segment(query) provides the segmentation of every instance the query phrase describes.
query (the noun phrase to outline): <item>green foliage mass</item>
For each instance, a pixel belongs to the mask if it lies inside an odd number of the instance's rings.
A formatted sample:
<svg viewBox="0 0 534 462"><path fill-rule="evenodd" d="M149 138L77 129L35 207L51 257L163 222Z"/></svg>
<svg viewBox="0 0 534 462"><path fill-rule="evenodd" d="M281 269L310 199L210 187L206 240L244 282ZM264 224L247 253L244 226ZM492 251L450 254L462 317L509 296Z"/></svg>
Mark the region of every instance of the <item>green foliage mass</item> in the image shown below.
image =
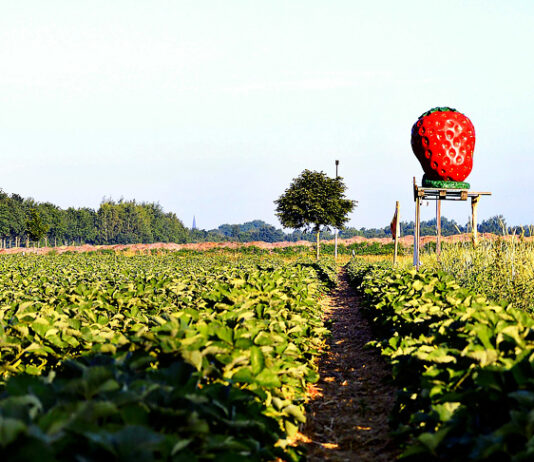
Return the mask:
<svg viewBox="0 0 534 462"><path fill-rule="evenodd" d="M275 258L266 263L254 256L244 257L233 263L219 256L181 256L177 254L127 256L105 253L51 256L5 256L0 259L0 377L0 453L14 460L40 456L45 460L106 460L126 458L134 452L143 460L266 460L298 458L298 450L283 444L305 420L304 406L307 384L319 379L314 361L324 346L322 312L318 300L325 286L317 276L329 281L332 266L286 264Z"/></svg>
<svg viewBox="0 0 534 462"><path fill-rule="evenodd" d="M534 459L532 416L534 412L534 319L529 315L508 305L493 303L484 296L461 287L452 276L443 272L406 270L366 265L354 260L346 267L353 286L363 295L366 311L373 325L377 340L374 344L391 363L394 382L399 390L392 422L400 441L405 443L404 461L525 461Z"/></svg>
<svg viewBox="0 0 534 462"><path fill-rule="evenodd" d="M192 241L220 241L229 240L243 242L259 241L272 242L288 241L293 242L301 240L316 241L316 233L296 229L291 233L286 233L260 220L255 220L241 224L225 224L209 231L196 230L190 234ZM492 233L498 235L505 233L515 233L530 236L531 226L508 226L502 214L481 221L478 225L478 232L483 233ZM346 227L339 230L338 238L345 239L358 236L369 238L391 238L390 224L381 228L364 228ZM441 217L441 228L443 236L450 236L460 233L470 232L470 223L463 225L445 217ZM421 236L436 236L436 218L421 221ZM401 221L402 236L413 235L414 231L414 221ZM325 229L320 232L320 240L334 240L334 232Z"/></svg>
<svg viewBox="0 0 534 462"><path fill-rule="evenodd" d="M186 228L178 217L172 212L165 213L159 204L142 202L104 199L97 210L85 207L63 209L49 202L40 203L30 198L23 198L16 194L9 195L0 190L0 243L8 247L27 245L26 239L48 245L95 244L122 244L164 242L219 242L226 241L249 242L255 241L274 242L289 241L293 242L301 240L316 241L317 235L299 228L288 234L261 220L255 220L241 224L224 224L215 229L207 230ZM501 234L505 232L530 235L531 227L509 227L501 215L482 221L478 227L479 232ZM359 228L347 227L339 230L339 238L349 238L354 236L371 237L391 237L390 226L380 228ZM461 225L442 216L442 234L446 236L469 231L469 225ZM421 222L421 235L435 235L435 219ZM32 232L32 209L36 211L41 222L38 233ZM413 234L413 222L401 222L402 235ZM333 232L325 228L320 233L320 239L327 240L335 239Z"/></svg>
<svg viewBox="0 0 534 462"><path fill-rule="evenodd" d="M319 232L321 228L328 228L333 227L342 228L348 220L348 215L354 208L357 202L344 198L346 187L340 178L329 178L324 172L313 172L305 169L299 177L295 178L287 190L275 201L276 207L276 214L284 227Z"/></svg>
<svg viewBox="0 0 534 462"><path fill-rule="evenodd" d="M0 400L0 452L5 460L38 460L42 461L73 460L138 460L143 461L166 460L180 461L203 460L267 460L277 457L284 457L284 450L275 446L280 434L276 420L264 415L261 404L252 392L220 383L212 383L201 386L193 367L178 359L168 361L165 366L154 369L145 367L152 358L137 353L117 359L107 354L65 361L62 367L46 376L19 375L10 379Z"/></svg>
<svg viewBox="0 0 534 462"><path fill-rule="evenodd" d="M330 227L343 228L344 224L349 220L348 215L356 205L356 201L346 199L344 195L346 188L340 177L332 179L322 172L314 172L305 169L299 177L295 178L288 189L275 201L276 207L276 213L283 227L309 231L313 230L316 235L316 256L319 260L320 250L320 229L329 229Z"/></svg>
<svg viewBox="0 0 534 462"><path fill-rule="evenodd" d="M165 242L186 242L189 238L188 231L174 213L165 213L159 204L151 203L138 203L134 201L120 201L104 200L97 211L87 208L71 208L63 209L49 202L39 203L30 198L24 199L16 194L8 195L0 190L0 240L4 246L20 246L26 244L26 240L48 245L79 244L119 244Z"/></svg>
<svg viewBox="0 0 534 462"><path fill-rule="evenodd" d="M29 215L27 225L27 231L30 239L34 241L38 241L45 235L49 228L49 226L45 223L44 223L40 213L37 209L31 208L29 211Z"/></svg>
<svg viewBox="0 0 534 462"><path fill-rule="evenodd" d="M511 303L514 307L531 312L534 312L534 243L516 236L511 236L507 239L499 238L494 241L490 240L482 240L475 249L470 243L452 243L443 247L439 262L431 256L425 258L425 266L440 269L454 275L461 285L470 288L478 293L482 293L495 300L501 300Z"/></svg>

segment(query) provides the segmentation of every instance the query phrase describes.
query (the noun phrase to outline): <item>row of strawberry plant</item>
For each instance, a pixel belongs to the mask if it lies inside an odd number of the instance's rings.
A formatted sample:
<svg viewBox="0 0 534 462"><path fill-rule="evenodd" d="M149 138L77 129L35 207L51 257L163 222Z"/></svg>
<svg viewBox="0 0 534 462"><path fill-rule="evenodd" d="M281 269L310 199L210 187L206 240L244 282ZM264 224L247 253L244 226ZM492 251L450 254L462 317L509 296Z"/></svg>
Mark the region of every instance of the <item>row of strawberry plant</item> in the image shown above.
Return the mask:
<svg viewBox="0 0 534 462"><path fill-rule="evenodd" d="M534 460L534 321L531 316L508 305L499 305L458 285L452 276L441 272L405 270L371 266L352 261L346 269L353 285L363 296L364 303L377 337L375 344L392 365L392 374L399 391L392 421L395 432L403 441L409 441L403 455L406 460L425 461L464 461L468 460L513 461Z"/></svg>
<svg viewBox="0 0 534 462"><path fill-rule="evenodd" d="M251 258L232 263L216 257L185 257L169 254L162 256L80 255L40 257L6 257L0 261L0 338L1 372L6 382L2 389L0 434L16 435L0 442L4 449L30 447L20 443L24 435L35 434L37 427L53 441L59 441L73 429L54 421L63 411L57 411L53 395L62 403L64 391L79 387L80 378L65 380L65 360L107 356L113 359L106 373L136 381L123 367L117 372L116 362L123 364L131 355L143 357L141 372L163 371L185 362L194 368L193 380L196 384L199 402L205 399L218 409L227 409L228 418L246 433L243 418L236 418L235 403L201 397L214 387L227 387L231 396L248 401L252 410L248 420L260 422L254 409L259 407L264 418L278 422L276 432L264 421L254 448L244 444L223 425L216 428L203 426L205 442L185 443L190 437L179 438L172 425L159 430L147 424L149 431L173 436L173 446L162 442L174 459L184 456L187 447L203 447L206 457L219 457L222 439L249 460L267 460L279 452L273 441L294 434L304 417L307 384L318 379L313 359L321 352L324 332L318 298L323 287L314 268L300 265L267 264ZM33 392L25 393L24 399L41 403L27 415L10 414L13 391L12 381L33 375L38 383L48 383L51 369L59 378L59 389L52 382L47 393L48 406ZM115 412L109 427L100 427L105 435L95 436L100 442L98 451L115 448L113 429L123 431ZM117 409L125 394L112 391L114 396L97 397L98 407L104 402ZM158 421L151 404L143 403L151 422ZM142 399L152 400L152 386L147 383ZM124 383L115 378L121 390L125 389ZM151 382L153 375L138 379ZM292 450L288 447L284 452L289 458ZM234 388L246 394L237 396Z"/></svg>
<svg viewBox="0 0 534 462"><path fill-rule="evenodd" d="M45 376L21 375L10 378L0 400L0 453L4 460L72 461L131 460L146 461L159 460L188 461L204 460L237 461L286 459L286 452L276 445L281 433L277 421L265 415L263 407L249 391L221 383L201 384L198 375L191 366L176 358L170 359L167 364L156 369L146 367L152 358L135 354L118 358L108 355L83 356L75 360L68 360L57 370Z"/></svg>

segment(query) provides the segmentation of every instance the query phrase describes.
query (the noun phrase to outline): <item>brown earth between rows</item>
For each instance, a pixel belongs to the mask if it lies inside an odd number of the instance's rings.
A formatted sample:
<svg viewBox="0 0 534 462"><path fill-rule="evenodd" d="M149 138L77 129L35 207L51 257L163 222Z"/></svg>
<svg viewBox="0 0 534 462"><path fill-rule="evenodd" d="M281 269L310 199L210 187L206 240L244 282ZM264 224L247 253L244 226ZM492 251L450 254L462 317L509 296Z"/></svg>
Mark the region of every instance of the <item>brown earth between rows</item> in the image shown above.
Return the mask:
<svg viewBox="0 0 534 462"><path fill-rule="evenodd" d="M360 307L359 299L349 285L346 274L342 270L338 286L325 301L326 318L332 322L332 334L328 341L328 348L319 361L320 380L311 391L311 400L307 414L307 422L298 439L308 450L308 460L312 462L329 461L389 462L394 460L399 451L392 442L388 435L389 430L388 419L395 400L395 390L391 383L390 369L377 350L365 346L373 338L370 327Z"/></svg>

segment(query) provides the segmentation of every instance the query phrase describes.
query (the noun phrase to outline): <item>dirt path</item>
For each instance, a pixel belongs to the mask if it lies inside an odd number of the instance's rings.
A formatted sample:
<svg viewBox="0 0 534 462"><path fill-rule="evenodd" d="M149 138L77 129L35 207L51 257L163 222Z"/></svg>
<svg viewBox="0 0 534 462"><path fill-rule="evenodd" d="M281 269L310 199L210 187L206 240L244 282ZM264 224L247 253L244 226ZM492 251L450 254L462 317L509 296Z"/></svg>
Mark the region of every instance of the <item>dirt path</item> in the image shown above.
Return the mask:
<svg viewBox="0 0 534 462"><path fill-rule="evenodd" d="M376 350L365 348L365 344L372 339L370 327L359 306L359 299L349 286L346 275L342 271L338 288L333 291L327 299L326 316L333 322L332 335L328 342L329 348L322 357L319 364L320 380L316 386L317 390L307 415L308 421L302 433L301 440L308 448L308 461L336 461L389 462L395 460L396 450L388 436L388 416L394 402L395 391L389 383L390 373L387 366Z"/></svg>

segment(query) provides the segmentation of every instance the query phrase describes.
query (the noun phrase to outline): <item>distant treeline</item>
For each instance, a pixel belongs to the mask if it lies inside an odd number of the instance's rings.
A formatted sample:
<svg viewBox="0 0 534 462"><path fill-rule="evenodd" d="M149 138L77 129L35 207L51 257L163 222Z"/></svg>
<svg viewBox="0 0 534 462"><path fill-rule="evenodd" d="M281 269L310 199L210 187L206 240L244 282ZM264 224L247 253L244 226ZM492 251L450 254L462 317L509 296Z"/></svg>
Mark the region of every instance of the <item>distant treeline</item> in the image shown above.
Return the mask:
<svg viewBox="0 0 534 462"><path fill-rule="evenodd" d="M63 209L49 202L39 203L30 198L26 199L16 194L8 195L0 190L0 240L3 247L38 245L105 244L119 244L165 242L187 242L189 233L174 213L165 213L160 205L155 203L138 203L134 201L121 201L104 200L97 211L90 208L72 208Z"/></svg>
<svg viewBox="0 0 534 462"><path fill-rule="evenodd" d="M299 231L295 231L287 234L271 225L259 220L256 220L242 224L224 224L215 229L208 231L195 231L194 236L199 240L219 241L228 240L243 242L261 241L272 242L289 241L293 242L301 240L315 241L316 237L313 233L307 233ZM522 227L518 226L512 227L508 226L503 216L499 215L485 220L478 224L478 231L482 233L507 234L517 233L529 236L532 230L530 226ZM390 225L380 228L358 228L349 227L339 231L338 237L344 239L359 236L369 238L391 238ZM442 235L447 236L471 231L470 223L462 225L453 220L441 217L441 229ZM436 218L421 222L421 235L425 236L436 235ZM401 235L413 235L414 229L414 221L407 222L403 221L401 225ZM324 240L334 239L334 232L323 232L320 237Z"/></svg>
<svg viewBox="0 0 534 462"><path fill-rule="evenodd" d="M308 240L315 241L315 235L298 231L287 233L261 220L256 220L240 224L224 224L215 229L209 230L188 229L174 213L164 211L158 203L139 203L134 200L118 200L104 199L97 210L89 208L71 208L63 209L49 202L40 203L31 198L24 198L17 194L8 195L0 189L0 246L5 247L39 245L123 244L165 242L185 243L190 242L217 242L228 241L247 242L258 241L271 242ZM530 235L531 227L509 227L502 216L496 216L481 222L478 227L479 232L503 234L503 232ZM355 236L370 237L391 237L389 225L382 228L346 228L339 232L339 238L349 238ZM443 217L441 223L443 236L451 235L470 231L469 225L460 225L454 221ZM421 235L435 235L435 219L421 222ZM401 222L401 235L413 234L414 222ZM333 232L323 232L320 238L326 240L335 238Z"/></svg>

